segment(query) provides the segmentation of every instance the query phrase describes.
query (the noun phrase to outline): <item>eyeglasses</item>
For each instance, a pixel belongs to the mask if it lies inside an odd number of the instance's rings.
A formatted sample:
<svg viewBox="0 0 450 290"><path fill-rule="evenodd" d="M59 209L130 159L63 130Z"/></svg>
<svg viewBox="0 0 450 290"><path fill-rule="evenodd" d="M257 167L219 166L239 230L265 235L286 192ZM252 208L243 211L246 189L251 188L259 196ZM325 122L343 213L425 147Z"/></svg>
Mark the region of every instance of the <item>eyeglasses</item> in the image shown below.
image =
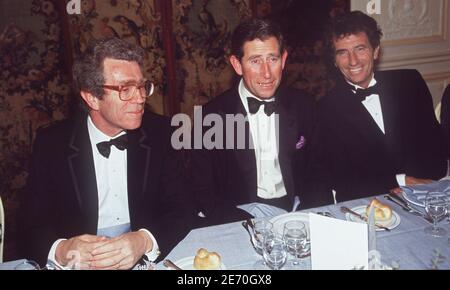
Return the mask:
<svg viewBox="0 0 450 290"><path fill-rule="evenodd" d="M129 83L129 84L114 86L116 85L103 85L102 87L104 88L113 90L119 92L119 96L120 100L124 101L128 101L132 99L135 95L137 91L139 92L141 97L145 99L146 98L152 95L154 91L154 85L151 81L147 80L144 80L144 81L137 84L135 83Z"/></svg>

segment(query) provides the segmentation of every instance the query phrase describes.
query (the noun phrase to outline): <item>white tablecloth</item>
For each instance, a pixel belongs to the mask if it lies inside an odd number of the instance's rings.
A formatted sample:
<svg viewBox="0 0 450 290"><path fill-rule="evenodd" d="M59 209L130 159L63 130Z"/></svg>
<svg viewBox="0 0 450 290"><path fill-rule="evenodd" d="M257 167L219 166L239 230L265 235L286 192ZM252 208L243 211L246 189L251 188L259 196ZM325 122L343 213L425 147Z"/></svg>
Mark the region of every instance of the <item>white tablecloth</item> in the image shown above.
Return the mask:
<svg viewBox="0 0 450 290"><path fill-rule="evenodd" d="M401 216L401 222L399 226L389 232L383 231L377 232L377 249L381 255L382 262L390 266L394 262L399 264L400 269L427 269L431 268L435 250L439 250L446 258L443 263L439 264L439 269L450 269L450 249L449 236L438 238L425 234L423 229L430 224L420 217L411 214L403 210L398 206L379 196L379 200L391 206ZM192 230L170 253L167 257L173 261L195 255L198 248L203 248L220 253L223 262L227 269L236 270L252 269L253 264L261 257L254 250L250 241L249 235L239 222ZM310 212L329 211L340 219L345 219L344 214L340 212L340 207L344 205L350 208L370 203L371 198L367 198L301 211ZM305 258L302 265L302 269L310 269L310 258ZM448 221L442 221L439 225L445 228L450 232L450 226ZM159 263L156 268L164 269L163 264Z"/></svg>

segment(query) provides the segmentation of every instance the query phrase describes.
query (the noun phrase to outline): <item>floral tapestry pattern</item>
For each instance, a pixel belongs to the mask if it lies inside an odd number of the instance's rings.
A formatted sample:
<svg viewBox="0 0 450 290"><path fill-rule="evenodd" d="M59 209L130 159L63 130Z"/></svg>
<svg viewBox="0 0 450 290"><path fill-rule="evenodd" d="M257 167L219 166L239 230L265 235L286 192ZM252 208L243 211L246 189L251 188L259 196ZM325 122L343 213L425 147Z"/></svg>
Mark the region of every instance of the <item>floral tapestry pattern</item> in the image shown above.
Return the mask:
<svg viewBox="0 0 450 290"><path fill-rule="evenodd" d="M27 18L23 20L22 15L9 14L9 19L4 18L0 26L0 71L1 75L0 90L0 184L0 193L6 209L5 260L11 254L15 252L13 239L15 235L15 214L27 174L27 168L33 137L36 129L40 126L54 120L61 119L67 114L70 91L60 59L61 48L59 20L53 1L21 0L2 2L0 6L1 11L28 11Z"/></svg>

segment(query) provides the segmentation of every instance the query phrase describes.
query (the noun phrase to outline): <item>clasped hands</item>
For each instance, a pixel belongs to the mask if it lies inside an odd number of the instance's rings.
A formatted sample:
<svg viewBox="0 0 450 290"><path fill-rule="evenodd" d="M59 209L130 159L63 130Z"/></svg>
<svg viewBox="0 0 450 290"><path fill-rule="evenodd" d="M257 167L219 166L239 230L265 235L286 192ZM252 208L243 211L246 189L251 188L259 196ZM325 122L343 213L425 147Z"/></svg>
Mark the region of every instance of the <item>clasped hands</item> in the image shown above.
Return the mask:
<svg viewBox="0 0 450 290"><path fill-rule="evenodd" d="M131 269L145 253L152 249L153 245L152 241L145 231L136 231L127 233L114 238L110 238L91 235L85 235L77 236L67 240L62 241L58 246L56 250L56 260L62 265L71 269L110 270L116 269L121 270Z"/></svg>
<svg viewBox="0 0 450 290"><path fill-rule="evenodd" d="M423 184L428 184L435 181L434 180L417 178L408 176L406 176L405 181L406 185L409 186ZM396 194L400 194L402 193L402 189L399 187L397 188L391 189L390 192Z"/></svg>

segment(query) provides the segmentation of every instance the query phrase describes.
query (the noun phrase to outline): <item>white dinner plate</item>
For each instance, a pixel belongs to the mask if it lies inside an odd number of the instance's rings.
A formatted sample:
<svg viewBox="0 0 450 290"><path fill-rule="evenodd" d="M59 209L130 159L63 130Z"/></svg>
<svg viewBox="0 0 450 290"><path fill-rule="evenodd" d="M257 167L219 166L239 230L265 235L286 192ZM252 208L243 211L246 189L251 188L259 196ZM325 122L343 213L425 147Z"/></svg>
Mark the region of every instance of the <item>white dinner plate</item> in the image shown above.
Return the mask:
<svg viewBox="0 0 450 290"><path fill-rule="evenodd" d="M392 216L390 220L384 221L376 221L376 223L387 228L391 230L395 228L400 224L401 220L400 216L394 211L392 211ZM345 218L349 221L355 222L366 223L366 221L362 220L356 216L349 213L346 213ZM368 206L360 206L352 208L353 211L357 213L367 217L366 212L366 207ZM384 230L380 228L376 228L376 231L382 231Z"/></svg>
<svg viewBox="0 0 450 290"><path fill-rule="evenodd" d="M273 225L273 229L276 233L283 234L284 226L286 222L291 221L302 221L306 226L308 233L308 237L309 235L309 216L307 213L293 212L292 213L288 213L277 216L272 218L270 221Z"/></svg>
<svg viewBox="0 0 450 290"><path fill-rule="evenodd" d="M177 266L184 270L196 270L193 265L194 263L195 256L190 256L192 257L187 257L174 262ZM226 270L226 267L222 262L221 265L219 269L217 270Z"/></svg>

